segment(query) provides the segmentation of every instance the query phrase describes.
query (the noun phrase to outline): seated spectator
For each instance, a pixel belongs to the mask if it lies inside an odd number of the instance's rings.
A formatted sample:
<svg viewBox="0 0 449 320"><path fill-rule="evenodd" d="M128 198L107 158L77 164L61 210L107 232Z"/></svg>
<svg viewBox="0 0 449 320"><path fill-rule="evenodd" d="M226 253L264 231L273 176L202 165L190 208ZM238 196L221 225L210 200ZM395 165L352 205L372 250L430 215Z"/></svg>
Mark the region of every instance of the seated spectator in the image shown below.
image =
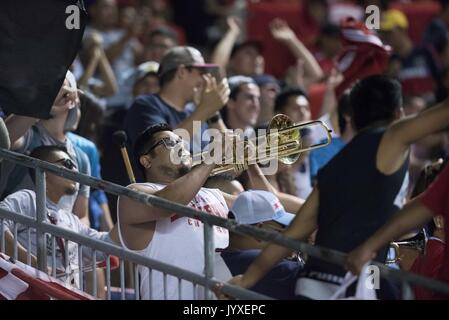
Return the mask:
<svg viewBox="0 0 449 320"><path fill-rule="evenodd" d="M144 38L144 46L142 55L140 59L141 63L148 61L154 61L158 63L162 61L163 56L172 48L178 45L178 41L176 33L168 27L164 26L161 26L149 32L149 34Z"/></svg>
<svg viewBox="0 0 449 320"><path fill-rule="evenodd" d="M136 97L140 95L150 95L159 93L160 89L159 78L157 72L160 65L156 62L152 61L148 61L143 63L137 67L137 69L132 76L132 81L134 82L133 89L133 97Z"/></svg>
<svg viewBox="0 0 449 320"><path fill-rule="evenodd" d="M254 41L246 41L235 45L232 49L230 54L229 65L229 73L232 75L241 75L251 77L249 76L259 75L264 73L265 63L262 53L262 46L260 42Z"/></svg>
<svg viewBox="0 0 449 320"><path fill-rule="evenodd" d="M405 15L400 10L392 9L385 12L381 21L381 34L387 44L391 46L393 50L393 54L390 61L390 65L388 69L388 75L398 78L401 82L404 95L420 95L425 97L427 101L432 101L433 97L433 93L438 74L438 68L434 62L435 58L427 48L414 48L412 42L407 33L409 23Z"/></svg>
<svg viewBox="0 0 449 320"><path fill-rule="evenodd" d="M286 168L287 172L281 174L277 178L281 190L287 193L287 188L290 190L295 190L295 195L304 199L308 197L312 189L309 154L304 152L301 156L290 168ZM310 104L306 95L301 89L286 89L276 98L275 107L275 114L286 114L294 124L298 124L307 122L311 120ZM289 188L279 182L279 178L284 175L289 176L293 176L293 180L289 184L294 184L294 187ZM284 181L288 181L285 178Z"/></svg>
<svg viewBox="0 0 449 320"><path fill-rule="evenodd" d="M156 124L164 123L178 129L185 129L189 133L191 141L200 144L193 129L193 122L211 120L208 124L212 127L224 127L216 113L228 102L229 91L226 79L219 83L209 74L211 65L206 64L200 52L193 47L174 47L163 58L158 71L161 88L160 93L151 95L137 97L125 117L124 126L131 146L135 143L137 136L149 126ZM191 110L196 91L200 93L200 99L194 111ZM134 170L138 175L138 180L144 178L139 176L138 170ZM203 131L206 127L204 122ZM201 135L200 131L195 133ZM137 168L135 161L133 165Z"/></svg>
<svg viewBox="0 0 449 320"><path fill-rule="evenodd" d="M91 24L87 27L84 36L88 40L92 32L98 32L101 36L103 40L102 46L111 65L119 88L118 93L111 97L107 98L107 107L116 109L126 108L131 99L131 84L126 82L126 76L130 71L134 69L136 57L140 56L142 49L140 42L137 39L141 32L142 25L140 19L135 19L130 23L126 24L127 29L117 28L119 14L118 16L117 0L96 0L89 6L89 13L91 20Z"/></svg>
<svg viewBox="0 0 449 320"><path fill-rule="evenodd" d="M249 137L254 135L254 128L260 113L260 90L256 83L252 78L243 76L233 76L228 79L230 90L229 100L225 108L222 109L223 120L227 128L234 129L240 129L243 133L243 135Z"/></svg>
<svg viewBox="0 0 449 320"><path fill-rule="evenodd" d="M97 240L108 241L110 242L117 237L113 235L115 231L109 233L96 231L84 225L72 211L60 208L57 204L64 195L71 195L77 192L76 182L61 177L51 173L46 173L46 192L47 200L46 205L47 213L45 218L47 222ZM58 278L79 288L79 278L76 272L79 272L78 245L70 241L67 248L62 238L56 237L56 265ZM0 208L26 216L36 218L36 193L32 190L24 189L7 196L0 204ZM31 152L31 157L51 163L67 169L77 171L77 166L63 147L53 146L39 146ZM36 251L36 230L31 227L31 247L29 247L27 228L19 224L17 236L18 244L18 259L26 264L28 250L31 254L32 266L37 267ZM7 253L13 257L13 246L14 238L13 233L14 223L4 219L4 224ZM91 262L92 250L87 247L83 246L83 265L88 267ZM47 264L50 272L52 265L52 250L47 248ZM105 260L107 256L97 251L97 261ZM68 261L65 261L65 254L68 254ZM68 266L66 270L65 263Z"/></svg>
<svg viewBox="0 0 449 320"><path fill-rule="evenodd" d="M37 147L43 145L55 145L65 147L80 172L85 174L90 175L90 168L89 161L85 153L77 147L67 138L65 130L68 119L76 118L77 104L79 104L75 78L72 73L68 70L66 78L56 98L50 113L52 118L44 120L11 114L5 121L7 127L9 132L11 143L11 149L17 152L28 154L32 150ZM1 170L1 190L2 198L18 190L25 189L34 189L34 185L28 172L25 167L15 165L8 162L3 162ZM82 184L75 193L70 195L64 195L58 204L62 208L70 212L74 212L81 221L89 225L88 213L89 187Z"/></svg>
<svg viewBox="0 0 449 320"><path fill-rule="evenodd" d="M238 224L250 225L268 230L275 231L283 230L291 221L295 215L286 212L276 197L271 193L264 191L247 191L240 194L235 201L230 211L229 216L230 219L235 219ZM254 286L250 289L256 292L278 299L285 300L294 298L294 284L296 279L303 267L303 262L295 253L291 258L283 260L277 265L262 279ZM244 236L231 232L229 236L229 246L220 253L222 257L233 275L242 274L258 255L263 248L267 245L266 243L248 236Z"/></svg>

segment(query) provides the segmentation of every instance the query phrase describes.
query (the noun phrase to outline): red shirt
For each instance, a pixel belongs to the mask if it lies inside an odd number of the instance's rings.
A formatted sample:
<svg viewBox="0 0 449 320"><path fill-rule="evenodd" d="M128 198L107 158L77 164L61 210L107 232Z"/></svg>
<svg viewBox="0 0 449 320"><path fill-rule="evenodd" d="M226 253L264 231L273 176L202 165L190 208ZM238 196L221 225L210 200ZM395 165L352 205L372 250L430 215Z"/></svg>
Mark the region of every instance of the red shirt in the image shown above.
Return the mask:
<svg viewBox="0 0 449 320"><path fill-rule="evenodd" d="M441 240L436 238L432 238L427 241L425 252L425 255L418 257L413 264L410 271L417 274L435 279L439 279L439 274L443 261L445 246L444 242ZM429 300L433 298L433 293L431 290L421 287L414 287L414 292L416 300Z"/></svg>
<svg viewBox="0 0 449 320"><path fill-rule="evenodd" d="M435 215L442 215L445 221L444 225L445 231L445 243L447 244L449 240L449 165L446 166L436 179L426 191L421 199L422 204L428 208ZM446 246L444 252L443 263L439 273L438 280L444 281L449 283L449 246Z"/></svg>

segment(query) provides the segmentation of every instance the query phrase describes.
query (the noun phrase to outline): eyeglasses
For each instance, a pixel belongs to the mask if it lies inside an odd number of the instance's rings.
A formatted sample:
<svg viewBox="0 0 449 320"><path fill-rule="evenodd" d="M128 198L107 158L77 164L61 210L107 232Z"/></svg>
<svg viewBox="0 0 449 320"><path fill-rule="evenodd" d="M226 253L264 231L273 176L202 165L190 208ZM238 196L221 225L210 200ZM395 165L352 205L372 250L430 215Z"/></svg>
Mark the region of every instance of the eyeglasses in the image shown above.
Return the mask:
<svg viewBox="0 0 449 320"><path fill-rule="evenodd" d="M149 153L153 150L160 145L164 145L166 147L164 148L170 149L174 148L176 145L181 143L184 141L181 139L173 140L173 139L167 137L163 138L148 149L149 150L142 155L145 155Z"/></svg>
<svg viewBox="0 0 449 320"><path fill-rule="evenodd" d="M70 170L77 168L76 164L70 159L68 158L65 158L54 161L53 163L59 163L63 165L66 168Z"/></svg>

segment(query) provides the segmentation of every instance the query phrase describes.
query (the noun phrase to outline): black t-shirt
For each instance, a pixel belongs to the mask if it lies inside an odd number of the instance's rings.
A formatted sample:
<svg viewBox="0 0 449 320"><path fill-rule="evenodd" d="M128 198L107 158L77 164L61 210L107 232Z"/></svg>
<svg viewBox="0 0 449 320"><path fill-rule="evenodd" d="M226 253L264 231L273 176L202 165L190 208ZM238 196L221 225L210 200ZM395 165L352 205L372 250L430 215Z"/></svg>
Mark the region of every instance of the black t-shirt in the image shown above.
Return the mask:
<svg viewBox="0 0 449 320"><path fill-rule="evenodd" d="M402 206L405 199L408 181L406 177L408 165L408 160L403 164L399 170L390 175L385 175L376 168L376 157L378 148L385 129L381 128L374 128L360 133L338 154L324 167L318 173L319 206L318 221L318 230L316 238L316 245L348 253L366 240L376 231L387 222L394 213ZM347 273L343 268L312 257L306 262L306 271L305 276L334 283L338 283L335 276L342 277ZM376 260L385 262L387 247L379 250Z"/></svg>

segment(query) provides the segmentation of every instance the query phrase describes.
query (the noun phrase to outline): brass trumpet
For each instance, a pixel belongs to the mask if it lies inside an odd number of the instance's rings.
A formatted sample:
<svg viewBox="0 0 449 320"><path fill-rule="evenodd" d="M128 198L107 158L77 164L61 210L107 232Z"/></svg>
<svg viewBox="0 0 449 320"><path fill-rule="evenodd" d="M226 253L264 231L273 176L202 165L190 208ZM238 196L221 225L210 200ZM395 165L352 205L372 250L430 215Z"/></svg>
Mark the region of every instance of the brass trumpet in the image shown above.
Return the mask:
<svg viewBox="0 0 449 320"><path fill-rule="evenodd" d="M234 161L222 161L222 164L218 164L211 172L211 176L232 171L236 172L240 172L246 169L249 164L266 162L277 158L281 162L285 164L292 164L297 161L301 153L329 145L332 139L331 134L332 131L321 121L312 121L301 124L294 124L289 117L283 114L278 114L272 118L268 127L268 134L262 137L256 139L258 147L262 146L264 152L256 152L253 158L246 152L241 162ZM315 125L319 126L326 132L326 140L322 142L310 145L306 145L301 134L301 130L307 129ZM248 141L241 141L244 145L245 151L248 146ZM234 146L234 156L235 154L236 146ZM194 163L196 165L201 163Z"/></svg>

